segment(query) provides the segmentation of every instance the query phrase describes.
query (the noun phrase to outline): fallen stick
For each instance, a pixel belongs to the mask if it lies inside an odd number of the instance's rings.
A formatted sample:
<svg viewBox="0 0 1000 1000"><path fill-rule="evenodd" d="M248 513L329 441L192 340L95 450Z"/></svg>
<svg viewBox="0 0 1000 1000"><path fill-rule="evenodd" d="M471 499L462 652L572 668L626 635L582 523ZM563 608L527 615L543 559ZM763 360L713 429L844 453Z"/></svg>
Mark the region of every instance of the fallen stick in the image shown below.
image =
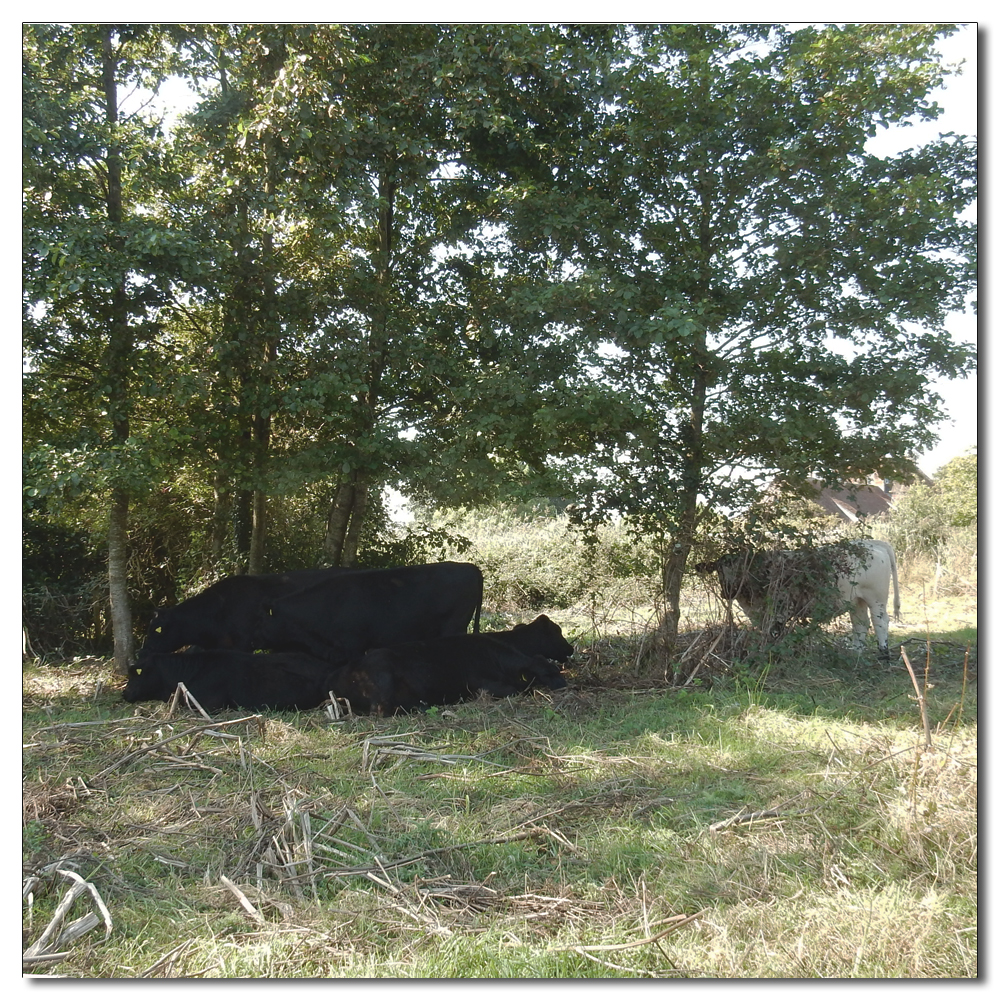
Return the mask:
<svg viewBox="0 0 1000 1000"><path fill-rule="evenodd" d="M759 819L801 815L812 810L801 809L789 812L778 809L770 809L758 811L738 813L728 819L709 825L709 831L715 832L734 824L752 822Z"/></svg>
<svg viewBox="0 0 1000 1000"><path fill-rule="evenodd" d="M195 939L191 938L176 946L162 956L135 978L150 978L155 971L173 961L177 957L193 943Z"/></svg>
<svg viewBox="0 0 1000 1000"><path fill-rule="evenodd" d="M707 911L703 909L692 915L679 915L668 919L672 925L655 934L639 940L622 944L597 945L579 944L549 947L547 951L552 952L556 951L603 952L620 951L653 943L665 937L703 915Z"/></svg>
<svg viewBox="0 0 1000 1000"><path fill-rule="evenodd" d="M253 920L261 925L266 922L263 917L246 896L235 884L224 875L221 875L220 880L224 887L228 889L236 898L242 907Z"/></svg>

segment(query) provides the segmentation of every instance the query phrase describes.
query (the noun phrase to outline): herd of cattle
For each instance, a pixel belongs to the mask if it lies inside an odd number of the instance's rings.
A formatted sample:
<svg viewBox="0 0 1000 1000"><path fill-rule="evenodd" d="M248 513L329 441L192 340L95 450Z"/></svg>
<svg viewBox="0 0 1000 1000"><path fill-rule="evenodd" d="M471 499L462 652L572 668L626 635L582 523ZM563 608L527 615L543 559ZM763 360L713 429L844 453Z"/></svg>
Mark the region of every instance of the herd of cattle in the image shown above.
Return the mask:
<svg viewBox="0 0 1000 1000"><path fill-rule="evenodd" d="M447 562L383 570L324 570L282 574L227 577L186 601L155 612L123 693L126 701L168 700L181 682L207 712L225 708L295 710L313 709L332 695L348 701L353 711L386 714L425 705L454 703L483 691L501 698L538 686L555 689L567 686L561 669L574 651L558 626L544 615L504 632L479 632L484 579L478 567L468 563Z"/></svg>
<svg viewBox="0 0 1000 1000"><path fill-rule="evenodd" d="M537 688L565 688L563 670L574 651L559 626L544 615L507 631L479 632L484 582L480 569L471 563L446 562L383 570L335 569L227 577L178 605L156 611L123 693L126 701L168 700L181 682L204 709L307 710L319 706L331 696L348 701L352 711L385 714L426 706L454 703L484 692L499 698ZM899 594L894 551L886 542L863 541L790 552L731 553L695 567L698 572L717 572L722 597L737 602L754 624L776 638L790 621L827 621L850 610L855 647L863 644L870 614L881 659L888 659L888 592L890 577L895 589L895 617L899 617Z"/></svg>

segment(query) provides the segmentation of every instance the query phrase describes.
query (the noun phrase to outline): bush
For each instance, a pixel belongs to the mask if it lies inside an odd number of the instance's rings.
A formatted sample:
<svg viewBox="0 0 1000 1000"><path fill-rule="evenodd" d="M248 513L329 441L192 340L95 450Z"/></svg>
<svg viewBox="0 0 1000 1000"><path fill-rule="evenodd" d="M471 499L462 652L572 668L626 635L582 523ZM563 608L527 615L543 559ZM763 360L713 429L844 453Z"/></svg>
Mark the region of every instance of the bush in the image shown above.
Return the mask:
<svg viewBox="0 0 1000 1000"><path fill-rule="evenodd" d="M605 526L598 531L596 543L587 544L565 515L545 516L496 507L488 509L433 515L428 528L467 539L468 547L448 552L446 558L463 558L478 564L483 571L485 583L484 603L489 609L514 614L532 614L544 609L566 609L584 600L638 604L650 603L655 585L655 560L651 549L633 541L622 526Z"/></svg>

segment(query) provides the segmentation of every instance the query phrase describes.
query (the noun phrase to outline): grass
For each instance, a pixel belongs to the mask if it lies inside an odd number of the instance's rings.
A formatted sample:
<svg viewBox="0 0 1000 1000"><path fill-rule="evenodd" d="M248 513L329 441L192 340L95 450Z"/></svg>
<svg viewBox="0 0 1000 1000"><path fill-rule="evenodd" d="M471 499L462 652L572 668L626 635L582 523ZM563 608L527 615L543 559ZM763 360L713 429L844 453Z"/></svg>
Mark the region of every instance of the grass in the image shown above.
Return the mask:
<svg viewBox="0 0 1000 1000"><path fill-rule="evenodd" d="M82 978L189 977L214 978L543 978L976 977L976 673L932 645L928 704L933 740L927 749L909 677L901 668L774 663L758 683L734 670L710 675L711 687L673 690L631 668L595 679L584 647L577 682L565 691L497 701L485 699L407 717L330 719L322 712L269 714L262 721L227 712L213 726L190 712L166 719L166 706L125 706L104 663L25 669L23 870L31 882L25 910L24 946L36 940L70 885L69 870L95 888L114 924L108 938L103 923L66 946L64 960L35 970ZM68 916L97 908L92 894L84 894Z"/></svg>
<svg viewBox="0 0 1000 1000"><path fill-rule="evenodd" d="M486 627L501 628L544 611L563 626L577 648L568 689L497 701L484 699L394 718L334 718L326 713L223 713L210 722L187 710L169 717L166 705L129 706L120 699L121 682L102 659L27 663L23 673L23 946L36 948L28 972L80 978L977 978L977 647L975 561L967 544L929 560L900 559L903 623L892 623L890 666L843 648L847 619L766 646L748 629L722 627L723 609L700 580L687 592L681 655L666 664L652 634L656 614L640 552L610 535L594 557L549 524L532 527L520 549L510 536L527 528L482 518L474 551L462 555L485 567L488 585ZM904 646L922 699L896 655Z"/></svg>

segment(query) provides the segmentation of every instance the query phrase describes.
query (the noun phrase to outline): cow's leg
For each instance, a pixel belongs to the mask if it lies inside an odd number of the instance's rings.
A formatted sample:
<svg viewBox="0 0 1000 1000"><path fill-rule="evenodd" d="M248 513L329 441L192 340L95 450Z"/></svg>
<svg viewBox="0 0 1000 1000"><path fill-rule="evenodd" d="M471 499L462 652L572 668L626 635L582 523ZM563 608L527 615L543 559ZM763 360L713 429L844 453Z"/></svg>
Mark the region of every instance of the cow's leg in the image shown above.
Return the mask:
<svg viewBox="0 0 1000 1000"><path fill-rule="evenodd" d="M889 618L887 605L878 603L871 608L872 622L877 642L879 659L888 662L890 658L888 646L888 638Z"/></svg>
<svg viewBox="0 0 1000 1000"><path fill-rule="evenodd" d="M853 632L851 645L854 649L859 651L864 648L864 641L867 634L869 623L868 606L863 602L856 600L851 603L849 608Z"/></svg>

